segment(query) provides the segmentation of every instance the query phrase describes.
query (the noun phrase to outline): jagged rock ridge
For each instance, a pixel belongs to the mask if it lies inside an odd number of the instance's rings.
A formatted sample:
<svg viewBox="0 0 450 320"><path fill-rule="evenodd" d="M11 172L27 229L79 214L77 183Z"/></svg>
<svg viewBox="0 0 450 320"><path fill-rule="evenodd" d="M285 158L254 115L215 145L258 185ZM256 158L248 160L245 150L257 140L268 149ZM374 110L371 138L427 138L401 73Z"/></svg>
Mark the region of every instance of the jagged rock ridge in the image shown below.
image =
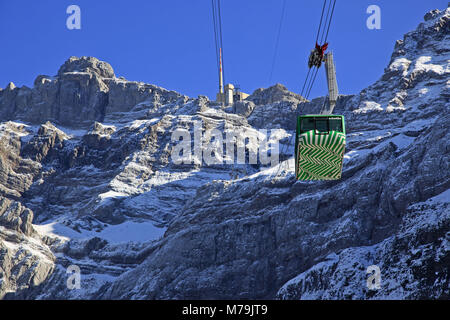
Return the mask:
<svg viewBox="0 0 450 320"><path fill-rule="evenodd" d="M116 78L110 65L93 58L69 58L55 77L39 76L33 89L11 85L0 91L0 114L4 120L0 128L0 297L33 299L102 298L162 299L193 298L369 299L390 298L449 298L449 189L450 185L449 166L449 27L450 10L426 13L425 22L396 43L392 58L382 78L356 96L340 96L335 111L346 116L348 140L342 180L337 182L304 183L294 181L292 160L285 160L279 178L271 177L278 170L254 166L175 164L170 159L171 135L175 128L185 128L191 132L195 121L202 120L204 128L217 128L222 131L243 128L248 130L281 128L282 143L287 144L294 128L293 120L299 108L308 113L317 113L324 102L322 97L309 102L280 85L257 90L245 101L224 110L204 97L194 99L151 85ZM68 290L66 268L72 264L80 265L83 276L82 290ZM366 267L378 264L382 273L381 290L373 291L366 287ZM293 148L291 144L281 159L290 159Z"/></svg>

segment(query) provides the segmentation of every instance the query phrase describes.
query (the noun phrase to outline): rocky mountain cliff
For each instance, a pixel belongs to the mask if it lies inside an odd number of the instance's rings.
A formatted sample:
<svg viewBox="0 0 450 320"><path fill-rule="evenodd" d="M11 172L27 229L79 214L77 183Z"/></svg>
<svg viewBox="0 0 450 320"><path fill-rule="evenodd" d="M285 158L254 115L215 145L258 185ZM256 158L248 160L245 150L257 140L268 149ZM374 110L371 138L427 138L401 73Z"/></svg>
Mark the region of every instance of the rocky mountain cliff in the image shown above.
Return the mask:
<svg viewBox="0 0 450 320"><path fill-rule="evenodd" d="M90 57L71 57L59 70L57 76L38 76L33 88L17 87L11 83L0 94L0 298L11 299L225 299L246 298L311 299L390 299L449 298L450 260L450 125L449 107L450 91L450 8L428 12L419 27L396 42L390 63L381 78L359 94L339 97L335 112L346 117L347 141L343 175L340 181L296 182L293 173L293 145L289 143L298 113L317 113L324 102L324 97L309 101L279 85L257 90L247 99L225 109L203 96L194 99L156 86L117 78L109 64ZM275 138L281 138L280 169L247 164L175 164L171 157L173 131L184 127L191 135L197 121L202 121L203 130L215 128L221 131L272 129ZM381 272L381 289L368 290L366 267L377 265ZM81 271L81 289L68 289L67 267L77 265Z"/></svg>

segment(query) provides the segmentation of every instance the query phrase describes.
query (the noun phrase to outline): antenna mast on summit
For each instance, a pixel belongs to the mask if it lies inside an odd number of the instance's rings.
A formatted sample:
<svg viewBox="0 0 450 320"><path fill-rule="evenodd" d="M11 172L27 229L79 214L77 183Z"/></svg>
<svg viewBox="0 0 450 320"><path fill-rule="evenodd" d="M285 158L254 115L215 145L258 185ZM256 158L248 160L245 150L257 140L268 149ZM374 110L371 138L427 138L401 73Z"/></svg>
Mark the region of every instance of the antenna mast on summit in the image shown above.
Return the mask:
<svg viewBox="0 0 450 320"><path fill-rule="evenodd" d="M212 9L214 30L214 34L216 55L216 61L218 70L219 80L219 86L218 101L224 103L225 99L224 88L224 79L223 56L222 24L221 13L221 5L220 0L212 0Z"/></svg>

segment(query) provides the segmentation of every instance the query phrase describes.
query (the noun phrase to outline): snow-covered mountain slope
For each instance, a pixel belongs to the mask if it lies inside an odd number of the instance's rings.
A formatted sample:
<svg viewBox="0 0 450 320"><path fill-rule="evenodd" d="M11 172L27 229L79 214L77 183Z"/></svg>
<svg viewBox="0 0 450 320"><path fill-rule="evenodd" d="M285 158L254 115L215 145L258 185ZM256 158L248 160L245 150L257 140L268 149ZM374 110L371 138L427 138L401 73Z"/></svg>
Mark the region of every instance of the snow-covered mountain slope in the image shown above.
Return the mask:
<svg viewBox="0 0 450 320"><path fill-rule="evenodd" d="M0 265L0 297L33 299L108 298L156 299L195 298L367 299L392 298L449 298L450 172L449 168L450 12L448 7L444 12L432 11L418 27L396 43L392 58L381 79L357 95L339 97L335 113L344 114L348 133L343 175L340 181L316 182L296 182L293 173L293 144L284 149L295 126L295 116L299 113L318 113L325 98L308 102L280 85L257 90L245 101L224 109L201 96L195 99L151 85L116 78L111 65L93 58L69 58L55 77L38 76L33 89L11 85L0 91ZM170 154L174 146L171 136L176 129L184 128L193 136L194 124L202 121L203 130L215 128L221 131L273 129L281 139L281 169L247 164L175 164ZM373 291L366 287L366 267L377 264L381 271L381 289ZM66 285L69 265L79 265L82 274L81 289L70 290Z"/></svg>
<svg viewBox="0 0 450 320"><path fill-rule="evenodd" d="M449 292L448 269L450 265L450 234L449 230L450 208L449 202L450 196L450 189L425 201L409 206L395 234L374 245L347 248L337 253L332 253L320 262L289 281L278 291L278 299L360 299L364 298L387 299L428 299L433 298L450 299ZM381 270L380 292L366 290L368 277L366 273L367 267L377 265Z"/></svg>

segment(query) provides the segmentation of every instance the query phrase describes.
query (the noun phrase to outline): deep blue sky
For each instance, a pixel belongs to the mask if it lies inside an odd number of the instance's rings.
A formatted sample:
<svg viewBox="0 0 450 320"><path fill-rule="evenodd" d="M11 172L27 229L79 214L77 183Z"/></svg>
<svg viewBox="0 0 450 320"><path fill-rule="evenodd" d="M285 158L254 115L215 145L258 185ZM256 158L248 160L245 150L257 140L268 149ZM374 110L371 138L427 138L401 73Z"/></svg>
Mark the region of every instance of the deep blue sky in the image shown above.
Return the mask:
<svg viewBox="0 0 450 320"><path fill-rule="evenodd" d="M195 97L201 93L212 98L217 90L217 76L210 0L139 0L117 1L95 0L56 0L12 1L0 0L0 87L5 87L11 80L18 86L31 86L38 74L55 75L60 65L71 56L94 56L111 64L117 76L154 84ZM295 92L300 92L307 70L306 61L314 42L322 8L322 1L287 0L275 69L270 83L269 78L283 0L222 0L224 55L227 82L240 84L242 91L250 93L260 87L266 87L277 82L282 83ZM338 0L328 40L334 53L340 92L346 94L357 93L380 77L390 58L396 39L401 39L403 34L416 28L427 11L437 8L443 10L447 7L448 0ZM66 25L66 9L71 3L81 7L82 30L67 30ZM381 7L381 30L369 30L366 26L366 9L371 3ZM326 95L326 88L324 71L321 69L310 97Z"/></svg>

